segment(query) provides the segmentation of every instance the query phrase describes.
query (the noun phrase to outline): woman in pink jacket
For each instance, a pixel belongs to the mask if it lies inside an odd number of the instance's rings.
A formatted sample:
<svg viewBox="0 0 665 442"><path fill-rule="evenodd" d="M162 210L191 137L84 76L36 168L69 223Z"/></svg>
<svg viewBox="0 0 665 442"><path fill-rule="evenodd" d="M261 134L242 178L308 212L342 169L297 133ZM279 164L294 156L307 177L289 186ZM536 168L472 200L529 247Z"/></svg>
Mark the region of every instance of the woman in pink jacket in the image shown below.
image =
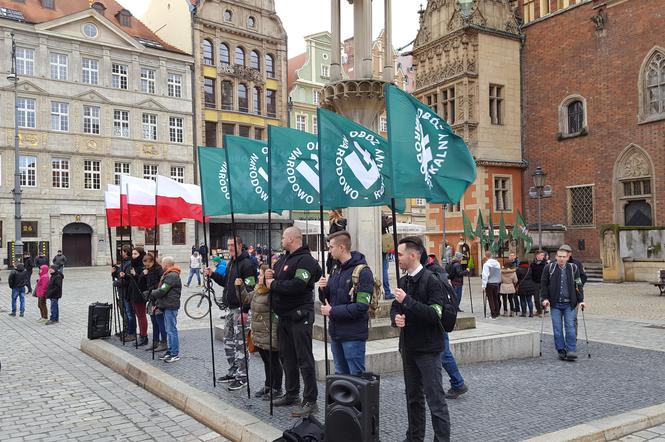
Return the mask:
<svg viewBox="0 0 665 442"><path fill-rule="evenodd" d="M35 292L38 299L38 307L40 311L41 317L40 321L48 321L48 314L46 300L46 291L49 284L49 267L46 265L41 265L40 268L39 278L37 283Z"/></svg>

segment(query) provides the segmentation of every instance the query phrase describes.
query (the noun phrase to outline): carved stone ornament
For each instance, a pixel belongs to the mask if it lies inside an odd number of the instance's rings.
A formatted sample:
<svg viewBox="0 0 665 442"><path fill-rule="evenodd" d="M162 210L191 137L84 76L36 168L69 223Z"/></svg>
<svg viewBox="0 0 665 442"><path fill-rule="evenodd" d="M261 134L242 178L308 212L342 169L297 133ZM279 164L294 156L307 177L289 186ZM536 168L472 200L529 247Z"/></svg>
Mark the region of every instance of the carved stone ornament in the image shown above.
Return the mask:
<svg viewBox="0 0 665 442"><path fill-rule="evenodd" d="M21 146L36 147L40 146L39 145L39 136L38 134L28 133L19 132L19 141Z"/></svg>
<svg viewBox="0 0 665 442"><path fill-rule="evenodd" d="M621 178L642 177L650 175L648 162L646 158L639 152L635 152L625 159L621 167Z"/></svg>
<svg viewBox="0 0 665 442"><path fill-rule="evenodd" d="M453 31L469 25L486 26L487 21L480 11L476 2L474 2L468 15L464 14L459 3L456 3L454 12L447 26L448 31Z"/></svg>
<svg viewBox="0 0 665 442"><path fill-rule="evenodd" d="M258 84L262 84L264 81L261 72L255 69L246 67L241 65L235 65L221 64L219 67L219 71L224 74L238 78L247 81L251 81Z"/></svg>
<svg viewBox="0 0 665 442"><path fill-rule="evenodd" d="M89 150L97 150L98 145L96 140L92 139L88 139L86 143L86 148Z"/></svg>
<svg viewBox="0 0 665 442"><path fill-rule="evenodd" d="M592 16L590 20L594 23L596 30L597 31L603 31L607 25L607 23L608 19L607 14L604 8L600 8L597 14L593 16Z"/></svg>
<svg viewBox="0 0 665 442"><path fill-rule="evenodd" d="M159 155L159 150L157 146L146 144L142 146L142 150L145 155L155 157Z"/></svg>

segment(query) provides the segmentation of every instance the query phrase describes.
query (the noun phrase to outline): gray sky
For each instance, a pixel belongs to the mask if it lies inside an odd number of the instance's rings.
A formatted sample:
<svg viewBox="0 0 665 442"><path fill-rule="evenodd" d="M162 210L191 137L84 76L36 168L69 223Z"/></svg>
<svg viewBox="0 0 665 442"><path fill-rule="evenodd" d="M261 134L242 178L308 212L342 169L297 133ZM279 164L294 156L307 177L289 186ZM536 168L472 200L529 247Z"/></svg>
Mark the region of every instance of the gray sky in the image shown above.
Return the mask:
<svg viewBox="0 0 665 442"><path fill-rule="evenodd" d="M330 0L275 0L277 13L285 26L288 35L289 51L289 58L305 51L303 36L323 31L330 30ZM410 42L415 38L418 28L418 11L421 2L412 0L392 0L393 16L393 46L398 49ZM353 30L353 6L342 0L341 4L342 12L341 24L342 28L341 34L343 40L352 36ZM373 34L375 38L383 27L384 2L380 0L374 0L373 17ZM131 11L134 16L141 17L147 6L149 0L117 0L124 6ZM428 1L422 0L424 7Z"/></svg>

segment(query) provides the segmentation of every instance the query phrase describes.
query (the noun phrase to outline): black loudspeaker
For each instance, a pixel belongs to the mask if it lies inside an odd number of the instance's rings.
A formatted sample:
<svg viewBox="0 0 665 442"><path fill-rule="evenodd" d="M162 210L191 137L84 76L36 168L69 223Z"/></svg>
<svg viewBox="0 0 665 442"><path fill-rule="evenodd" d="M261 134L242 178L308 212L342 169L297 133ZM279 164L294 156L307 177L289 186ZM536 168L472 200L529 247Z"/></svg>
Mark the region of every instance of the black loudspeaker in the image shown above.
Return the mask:
<svg viewBox="0 0 665 442"><path fill-rule="evenodd" d="M326 442L360 442L379 441L379 416L380 376L370 373L365 373L360 376L342 375L328 375L326 382L325 427L326 431Z"/></svg>
<svg viewBox="0 0 665 442"><path fill-rule="evenodd" d="M88 314L88 326L87 335L88 339L96 339L111 336L111 313L112 305L107 303L94 303L89 305Z"/></svg>

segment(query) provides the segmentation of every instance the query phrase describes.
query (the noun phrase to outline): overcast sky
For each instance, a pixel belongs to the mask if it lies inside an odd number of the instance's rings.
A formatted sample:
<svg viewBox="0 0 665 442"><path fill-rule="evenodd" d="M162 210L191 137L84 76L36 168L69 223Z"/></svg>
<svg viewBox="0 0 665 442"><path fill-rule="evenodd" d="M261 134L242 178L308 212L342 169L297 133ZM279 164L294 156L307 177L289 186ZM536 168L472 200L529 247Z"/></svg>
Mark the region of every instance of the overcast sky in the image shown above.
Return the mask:
<svg viewBox="0 0 665 442"><path fill-rule="evenodd" d="M275 0L277 12L285 27L288 35L289 58L303 52L305 47L303 37L310 34L330 30L330 0ZM418 10L421 2L412 0L392 0L393 16L393 47L398 48L406 45L415 38L418 28ZM342 40L351 37L353 33L353 7L345 0L341 0L342 16ZM384 2L380 0L373 0L373 36L377 36L383 27ZM117 0L124 6L131 11L134 16L141 18L148 4L148 0ZM427 4L426 0L422 0L423 6Z"/></svg>

